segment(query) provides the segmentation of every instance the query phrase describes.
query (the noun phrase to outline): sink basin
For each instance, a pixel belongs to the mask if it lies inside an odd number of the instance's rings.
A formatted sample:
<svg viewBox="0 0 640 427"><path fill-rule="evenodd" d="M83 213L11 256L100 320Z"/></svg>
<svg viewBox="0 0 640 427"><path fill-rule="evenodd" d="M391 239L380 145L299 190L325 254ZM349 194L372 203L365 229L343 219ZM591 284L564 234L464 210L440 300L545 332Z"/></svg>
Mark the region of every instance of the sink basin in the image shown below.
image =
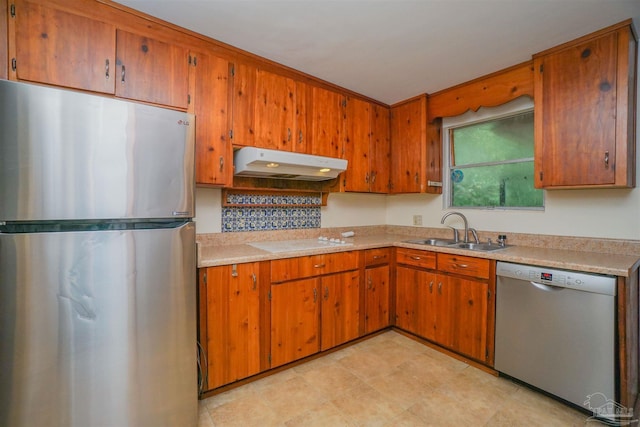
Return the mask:
<svg viewBox="0 0 640 427"><path fill-rule="evenodd" d="M425 239L417 239L404 241L407 243L418 244L432 246L449 246L455 244L454 240L446 239L429 238Z"/></svg>
<svg viewBox="0 0 640 427"><path fill-rule="evenodd" d="M501 246L497 244L484 242L485 243L478 243L470 242L466 243L462 242L456 242L452 239L430 238L424 239L416 239L403 241L406 243L418 244L428 246L433 246L457 248L477 251L488 252L503 249L508 246Z"/></svg>
<svg viewBox="0 0 640 427"><path fill-rule="evenodd" d="M464 249L479 251L493 251L503 249L508 246L502 246L497 244L489 243L476 243L471 242L467 243L458 243L448 246Z"/></svg>

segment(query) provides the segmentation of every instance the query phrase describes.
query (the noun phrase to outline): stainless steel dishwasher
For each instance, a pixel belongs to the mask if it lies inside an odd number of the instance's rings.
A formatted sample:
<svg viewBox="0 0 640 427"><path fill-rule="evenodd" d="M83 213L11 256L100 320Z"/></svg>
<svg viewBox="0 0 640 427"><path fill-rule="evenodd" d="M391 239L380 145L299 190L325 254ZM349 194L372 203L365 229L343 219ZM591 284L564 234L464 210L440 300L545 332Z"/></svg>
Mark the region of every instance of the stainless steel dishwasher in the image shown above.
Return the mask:
<svg viewBox="0 0 640 427"><path fill-rule="evenodd" d="M595 393L602 393L607 399L617 400L615 393L615 309L616 277L590 274L502 262L497 262L497 269L495 353L495 369L501 372L590 411L589 396Z"/></svg>

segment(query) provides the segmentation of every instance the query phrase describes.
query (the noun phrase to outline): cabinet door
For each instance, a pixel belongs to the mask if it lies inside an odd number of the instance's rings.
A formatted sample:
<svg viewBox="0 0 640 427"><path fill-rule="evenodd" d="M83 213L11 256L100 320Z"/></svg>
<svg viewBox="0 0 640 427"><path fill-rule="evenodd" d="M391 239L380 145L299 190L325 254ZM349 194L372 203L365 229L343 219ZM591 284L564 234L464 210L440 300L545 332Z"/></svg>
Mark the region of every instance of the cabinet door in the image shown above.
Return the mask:
<svg viewBox="0 0 640 427"><path fill-rule="evenodd" d="M370 113L371 105L367 102L354 98L348 97L346 103L346 113L344 139L344 147L345 157L348 161L348 168L343 175L344 185L344 191L361 192L369 192L371 178L370 169L369 147L370 143Z"/></svg>
<svg viewBox="0 0 640 427"><path fill-rule="evenodd" d="M7 14L7 5L6 0L1 0L0 3L0 59L0 79L8 79L8 37Z"/></svg>
<svg viewBox="0 0 640 427"><path fill-rule="evenodd" d="M212 389L258 373L260 369L260 345L259 289L258 284L259 262L229 266L212 267L200 271L207 276L200 279L205 281L206 299L206 341L208 376L208 389Z"/></svg>
<svg viewBox="0 0 640 427"><path fill-rule="evenodd" d="M608 33L542 56L534 58L535 117L535 184L537 188L583 186L633 186L633 149L628 146L634 143L632 123L635 109L634 88L636 78L632 77L636 61L635 41L628 27Z"/></svg>
<svg viewBox="0 0 640 427"><path fill-rule="evenodd" d="M196 183L210 185L231 185L233 164L232 157L232 149L229 140L229 64L227 60L210 55L197 53L192 56L195 72L195 87L192 100L194 112L196 116Z"/></svg>
<svg viewBox="0 0 640 427"><path fill-rule="evenodd" d="M459 310L454 305L454 300L452 296L452 287L449 282L449 277L441 274L435 274L429 277L429 284L433 283L433 291L429 293L426 305L431 313L427 322L429 332L425 337L430 339L439 344L446 347L452 347L454 330L452 323L452 312Z"/></svg>
<svg viewBox="0 0 640 427"><path fill-rule="evenodd" d="M308 153L309 151L307 122L307 105L309 86L303 82L297 81L296 84L296 125L297 131L294 136L295 137L292 151L303 153Z"/></svg>
<svg viewBox="0 0 640 427"><path fill-rule="evenodd" d="M390 146L390 109L377 105L372 105L371 110L371 130L369 156L369 165L370 169L369 176L369 191L376 193L389 193L389 178L391 157Z"/></svg>
<svg viewBox="0 0 640 427"><path fill-rule="evenodd" d="M390 270L388 264L373 268L367 268L365 272L365 322L364 329L367 334L384 328L389 326L389 303L390 299L389 288Z"/></svg>
<svg viewBox="0 0 640 427"><path fill-rule="evenodd" d="M449 288L451 309L449 310L450 318L451 335L452 339L450 345L452 349L477 360L484 361L488 358L488 327L489 315L488 310L490 297L488 284L472 280L449 276L446 283Z"/></svg>
<svg viewBox="0 0 640 427"><path fill-rule="evenodd" d="M326 350L359 337L359 302L360 290L359 283L360 277L357 271L324 276L321 280L322 292L321 339L321 350Z"/></svg>
<svg viewBox="0 0 640 427"><path fill-rule="evenodd" d="M152 39L145 36L131 33L121 30L117 30L117 52L116 59L117 71L116 96L184 109L188 107L188 71L189 50L183 47Z"/></svg>
<svg viewBox="0 0 640 427"><path fill-rule="evenodd" d="M294 80L286 77L262 70L257 70L256 83L255 114L255 146L270 149L293 151L297 131L296 126L296 85Z"/></svg>
<svg viewBox="0 0 640 427"><path fill-rule="evenodd" d="M319 278L299 280L271 285L271 368L276 367L284 364L310 355L319 351L319 335L320 295Z"/></svg>
<svg viewBox="0 0 640 427"><path fill-rule="evenodd" d="M338 158L343 158L343 133L344 111L344 97L342 94L317 87L313 87L312 92L312 131L311 152L312 154Z"/></svg>
<svg viewBox="0 0 640 427"><path fill-rule="evenodd" d="M395 326L413 333L418 333L419 329L419 321L418 317L419 309L419 286L420 278L424 272L414 269L401 266L396 267L396 302L395 311L396 315L395 322Z"/></svg>
<svg viewBox="0 0 640 427"><path fill-rule="evenodd" d="M438 279L438 276L434 273L420 271L418 275L418 293L417 297L419 306L418 315L418 324L417 331L418 335L435 342L439 343L446 338L447 332L439 325L438 320L444 313L443 305L446 304L447 298L446 290Z"/></svg>
<svg viewBox="0 0 640 427"><path fill-rule="evenodd" d="M426 97L421 97L412 101L395 106L391 109L391 142L392 146L391 165L391 193L412 193L421 191L422 169L422 155L426 137Z"/></svg>
<svg viewBox="0 0 640 427"><path fill-rule="evenodd" d="M20 0L15 0L16 14L15 20L16 38L16 74L18 79L97 92L113 94L115 89L115 75L116 29L112 25L49 7Z"/></svg>
<svg viewBox="0 0 640 427"><path fill-rule="evenodd" d="M233 135L233 145L246 146L255 146L255 109L257 68L246 64L239 63L234 66L233 85L233 95L232 99L233 107L232 127Z"/></svg>

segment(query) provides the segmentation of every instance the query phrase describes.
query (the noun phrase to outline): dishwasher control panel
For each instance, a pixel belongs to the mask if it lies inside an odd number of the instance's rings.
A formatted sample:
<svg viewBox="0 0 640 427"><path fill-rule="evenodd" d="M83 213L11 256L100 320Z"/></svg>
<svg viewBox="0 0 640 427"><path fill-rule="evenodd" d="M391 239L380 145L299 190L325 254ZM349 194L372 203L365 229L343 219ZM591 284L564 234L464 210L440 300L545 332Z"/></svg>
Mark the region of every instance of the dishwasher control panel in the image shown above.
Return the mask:
<svg viewBox="0 0 640 427"><path fill-rule="evenodd" d="M554 287L567 288L616 296L616 281L615 277L595 274L535 266L502 262L497 262L496 275L499 277L508 277L521 280L532 283Z"/></svg>

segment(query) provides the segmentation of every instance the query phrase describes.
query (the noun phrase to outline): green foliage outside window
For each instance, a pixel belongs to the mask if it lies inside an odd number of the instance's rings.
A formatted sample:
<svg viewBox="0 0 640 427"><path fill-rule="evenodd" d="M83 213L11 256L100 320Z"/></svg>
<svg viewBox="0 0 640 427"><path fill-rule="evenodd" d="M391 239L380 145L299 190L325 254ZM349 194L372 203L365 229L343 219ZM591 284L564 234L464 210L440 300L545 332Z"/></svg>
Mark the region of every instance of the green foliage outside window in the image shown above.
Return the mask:
<svg viewBox="0 0 640 427"><path fill-rule="evenodd" d="M494 207L517 208L543 208L543 191L534 188L533 153L533 110L521 114L451 129L450 134L450 156L451 207Z"/></svg>

